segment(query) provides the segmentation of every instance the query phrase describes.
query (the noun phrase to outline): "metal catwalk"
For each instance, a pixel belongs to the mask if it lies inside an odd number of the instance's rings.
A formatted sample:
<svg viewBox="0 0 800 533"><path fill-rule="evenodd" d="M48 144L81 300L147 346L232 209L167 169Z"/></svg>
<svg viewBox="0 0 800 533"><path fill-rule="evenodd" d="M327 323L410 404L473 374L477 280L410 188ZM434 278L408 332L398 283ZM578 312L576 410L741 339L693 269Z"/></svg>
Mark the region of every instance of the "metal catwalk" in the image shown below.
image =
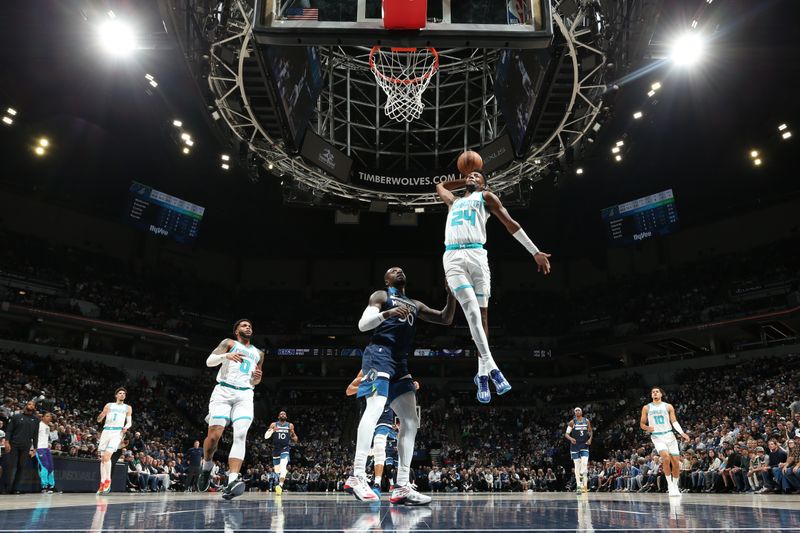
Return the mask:
<svg viewBox="0 0 800 533"><path fill-rule="evenodd" d="M685 495L676 502L661 494L597 494L575 495L570 493L470 495L436 495L430 507L392 507L385 494L380 504L361 503L344 494L286 494L280 497L263 493L249 493L230 502L222 500L219 494L122 494L102 497L81 494L0 496L0 531L226 531L343 531L350 532L469 531L800 531L800 496L752 495Z"/></svg>

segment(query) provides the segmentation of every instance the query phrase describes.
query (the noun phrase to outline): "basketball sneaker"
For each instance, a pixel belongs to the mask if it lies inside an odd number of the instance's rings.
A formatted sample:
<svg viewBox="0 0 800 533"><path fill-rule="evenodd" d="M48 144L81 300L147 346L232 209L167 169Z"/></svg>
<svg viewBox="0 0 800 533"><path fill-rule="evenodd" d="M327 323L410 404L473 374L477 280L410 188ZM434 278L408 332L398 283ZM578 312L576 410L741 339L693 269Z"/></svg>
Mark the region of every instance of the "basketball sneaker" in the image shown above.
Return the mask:
<svg viewBox="0 0 800 533"><path fill-rule="evenodd" d="M106 495L110 493L111 491L111 482L110 480L106 480L101 482L97 492L97 495Z"/></svg>
<svg viewBox="0 0 800 533"><path fill-rule="evenodd" d="M390 502L395 505L411 505L409 506L425 505L429 504L432 500L429 496L419 493L416 489L416 485L409 483L403 486L398 487L393 490L390 498Z"/></svg>
<svg viewBox="0 0 800 533"><path fill-rule="evenodd" d="M202 492L206 492L209 490L211 479L211 471L206 471L201 468L198 478L197 485L198 491Z"/></svg>
<svg viewBox="0 0 800 533"><path fill-rule="evenodd" d="M378 496L373 492L366 478L359 476L350 476L347 480L344 486L344 490L352 494L360 501L374 502L379 500Z"/></svg>
<svg viewBox="0 0 800 533"><path fill-rule="evenodd" d="M506 393L511 390L511 386L502 373L499 369L491 370L489 375L496 389L497 395L502 395Z"/></svg>
<svg viewBox="0 0 800 533"><path fill-rule="evenodd" d="M400 507L390 509L390 514L395 533L407 533L411 531L418 531L424 529L416 526L432 515L432 509L425 507L408 508Z"/></svg>
<svg viewBox="0 0 800 533"><path fill-rule="evenodd" d="M223 499L230 500L236 497L240 496L244 493L246 488L246 484L240 479L235 480L230 482L223 488L222 495Z"/></svg>
<svg viewBox="0 0 800 533"><path fill-rule="evenodd" d="M379 500L381 496L381 490L379 486L375 485L373 485L372 489L378 498Z"/></svg>
<svg viewBox="0 0 800 533"><path fill-rule="evenodd" d="M275 490L276 497L282 495L283 489L281 485L276 485L274 490Z"/></svg>
<svg viewBox="0 0 800 533"><path fill-rule="evenodd" d="M489 379L488 376L475 375L474 382L478 388L476 396L477 400L481 403L489 403L491 400L491 394L488 383Z"/></svg>

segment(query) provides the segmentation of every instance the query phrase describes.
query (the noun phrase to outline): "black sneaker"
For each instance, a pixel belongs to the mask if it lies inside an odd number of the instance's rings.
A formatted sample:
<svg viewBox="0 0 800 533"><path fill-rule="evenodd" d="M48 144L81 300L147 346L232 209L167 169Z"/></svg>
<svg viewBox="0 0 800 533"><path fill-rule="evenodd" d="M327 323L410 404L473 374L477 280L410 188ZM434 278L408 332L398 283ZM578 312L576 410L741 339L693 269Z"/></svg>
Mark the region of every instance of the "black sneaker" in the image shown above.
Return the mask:
<svg viewBox="0 0 800 533"><path fill-rule="evenodd" d="M244 482L238 479L229 483L223 488L222 495L223 499L230 500L234 498L242 495L245 491L246 486Z"/></svg>
<svg viewBox="0 0 800 533"><path fill-rule="evenodd" d="M197 485L199 492L207 492L210 486L211 478L211 471L206 471L201 469L198 478Z"/></svg>

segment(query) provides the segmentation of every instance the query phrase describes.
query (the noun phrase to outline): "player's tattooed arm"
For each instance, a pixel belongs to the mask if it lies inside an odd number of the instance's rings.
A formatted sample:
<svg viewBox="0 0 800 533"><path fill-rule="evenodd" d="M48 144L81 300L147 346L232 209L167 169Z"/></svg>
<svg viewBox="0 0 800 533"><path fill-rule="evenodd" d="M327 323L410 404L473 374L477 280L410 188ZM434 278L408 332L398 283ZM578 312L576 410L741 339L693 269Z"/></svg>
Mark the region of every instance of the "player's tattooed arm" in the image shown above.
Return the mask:
<svg viewBox="0 0 800 533"><path fill-rule="evenodd" d="M452 205L456 198L452 191L456 189L463 188L466 184L466 179L455 179L437 184L436 191L439 197L448 207Z"/></svg>
<svg viewBox="0 0 800 533"><path fill-rule="evenodd" d="M208 367L218 366L220 364L226 359L236 362L241 363L243 359L240 354L230 351L233 347L233 341L227 338L222 340L218 346L214 349L207 359L206 363Z"/></svg>

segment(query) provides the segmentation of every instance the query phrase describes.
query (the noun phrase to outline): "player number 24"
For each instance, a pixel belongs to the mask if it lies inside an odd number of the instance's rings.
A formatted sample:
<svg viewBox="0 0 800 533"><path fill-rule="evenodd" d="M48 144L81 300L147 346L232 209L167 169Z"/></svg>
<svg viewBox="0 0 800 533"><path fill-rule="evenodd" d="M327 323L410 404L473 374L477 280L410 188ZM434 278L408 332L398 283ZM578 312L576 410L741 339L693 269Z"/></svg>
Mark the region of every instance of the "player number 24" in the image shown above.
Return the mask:
<svg viewBox="0 0 800 533"><path fill-rule="evenodd" d="M466 221L470 223L473 227L476 223L476 212L473 210L460 210L454 212L452 217L451 226L457 226L461 225Z"/></svg>

